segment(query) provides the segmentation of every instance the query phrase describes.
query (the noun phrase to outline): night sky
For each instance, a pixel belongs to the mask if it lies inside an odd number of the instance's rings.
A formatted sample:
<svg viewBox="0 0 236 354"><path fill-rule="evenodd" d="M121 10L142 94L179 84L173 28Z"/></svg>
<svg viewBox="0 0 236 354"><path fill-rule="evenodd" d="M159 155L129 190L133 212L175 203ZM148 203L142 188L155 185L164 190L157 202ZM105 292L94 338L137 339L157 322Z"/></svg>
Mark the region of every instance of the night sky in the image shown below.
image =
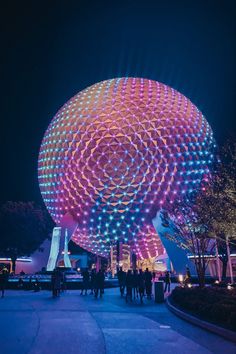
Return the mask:
<svg viewBox="0 0 236 354"><path fill-rule="evenodd" d="M111 1L32 1L10 1L1 8L1 126L1 200L34 200L40 204L41 200L37 179L37 161L40 144L47 126L57 111L65 102L79 91L99 81L122 76L134 76L152 79L168 84L188 97L203 112L214 131L217 141L221 142L235 132L236 42L236 1Z"/></svg>

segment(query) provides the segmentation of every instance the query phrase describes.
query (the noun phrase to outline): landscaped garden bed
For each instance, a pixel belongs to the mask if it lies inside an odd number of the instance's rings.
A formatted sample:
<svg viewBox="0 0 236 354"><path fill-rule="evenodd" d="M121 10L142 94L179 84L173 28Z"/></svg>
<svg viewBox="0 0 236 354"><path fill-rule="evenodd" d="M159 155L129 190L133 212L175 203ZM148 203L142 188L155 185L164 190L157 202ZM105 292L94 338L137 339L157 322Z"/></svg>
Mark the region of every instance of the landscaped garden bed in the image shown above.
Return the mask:
<svg viewBox="0 0 236 354"><path fill-rule="evenodd" d="M227 289L208 286L204 288L195 287L189 288L177 287L173 290L170 298L170 302L175 306L180 309L203 320L208 321L212 323L230 330L236 331L236 289Z"/></svg>

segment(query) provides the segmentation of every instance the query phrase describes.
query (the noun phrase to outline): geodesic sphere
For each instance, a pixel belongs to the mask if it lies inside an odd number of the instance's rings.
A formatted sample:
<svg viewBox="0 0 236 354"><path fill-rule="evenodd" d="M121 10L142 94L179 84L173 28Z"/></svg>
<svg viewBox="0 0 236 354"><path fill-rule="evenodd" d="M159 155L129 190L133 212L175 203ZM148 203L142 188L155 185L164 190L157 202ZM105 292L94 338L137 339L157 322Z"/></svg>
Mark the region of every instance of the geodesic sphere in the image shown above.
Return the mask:
<svg viewBox="0 0 236 354"><path fill-rule="evenodd" d="M120 78L100 82L80 92L68 101L57 113L48 127L41 145L38 163L38 175L41 192L45 203L57 225L66 213L70 213L78 222L78 226L73 236L73 240L84 248L94 253L105 256L108 254L111 244L117 241L129 242L139 258L153 257L160 253L162 247L159 239L152 226L152 219L168 197L173 200L179 195L195 189L209 173L209 165L212 159L211 150L213 144L212 131L202 114L187 98L172 88L155 81L138 78Z"/></svg>

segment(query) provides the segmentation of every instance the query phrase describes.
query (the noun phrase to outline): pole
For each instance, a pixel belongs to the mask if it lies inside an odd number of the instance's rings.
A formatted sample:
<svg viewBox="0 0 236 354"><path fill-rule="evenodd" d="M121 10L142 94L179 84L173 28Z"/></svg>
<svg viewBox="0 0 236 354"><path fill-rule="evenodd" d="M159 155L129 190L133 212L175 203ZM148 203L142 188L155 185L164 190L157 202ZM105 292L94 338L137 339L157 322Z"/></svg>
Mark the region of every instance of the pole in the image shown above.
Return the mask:
<svg viewBox="0 0 236 354"><path fill-rule="evenodd" d="M117 240L116 245L116 269L117 273L119 269L120 255L120 244L119 240Z"/></svg>
<svg viewBox="0 0 236 354"><path fill-rule="evenodd" d="M232 264L230 254L230 250L228 238L229 238L227 234L226 239L226 244L227 250L228 262L229 266L230 278L232 284L233 282L233 275Z"/></svg>
<svg viewBox="0 0 236 354"><path fill-rule="evenodd" d="M110 250L111 267L111 269L113 279L116 272L116 260L114 263L114 247L112 244Z"/></svg>
<svg viewBox="0 0 236 354"><path fill-rule="evenodd" d="M215 245L216 259L217 267L218 279L220 283L221 281L221 277L220 262L218 250L217 240L215 240Z"/></svg>
<svg viewBox="0 0 236 354"><path fill-rule="evenodd" d="M68 231L66 227L65 232L64 247L64 266L67 268L71 268L71 264L69 256L68 245Z"/></svg>

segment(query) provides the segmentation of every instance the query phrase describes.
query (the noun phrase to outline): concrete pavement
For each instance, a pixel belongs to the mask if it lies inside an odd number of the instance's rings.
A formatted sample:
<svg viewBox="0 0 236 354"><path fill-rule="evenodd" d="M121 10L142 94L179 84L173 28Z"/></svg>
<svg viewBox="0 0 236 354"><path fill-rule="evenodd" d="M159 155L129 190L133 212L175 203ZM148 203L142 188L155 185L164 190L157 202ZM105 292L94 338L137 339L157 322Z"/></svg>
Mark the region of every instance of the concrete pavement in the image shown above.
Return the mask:
<svg viewBox="0 0 236 354"><path fill-rule="evenodd" d="M56 353L99 354L132 354L161 353L190 354L201 353L201 354L226 352L232 354L236 354L236 345L220 337L192 325L176 317L166 308L165 304L156 304L152 301L145 300L144 306L138 303L126 304L124 299L120 297L118 289L106 289L103 299L95 299L92 295L80 296L78 291L67 291L57 299L53 299L50 292L44 291L37 293L22 291L7 291L5 299L0 299L0 353L5 354L52 354Z"/></svg>

